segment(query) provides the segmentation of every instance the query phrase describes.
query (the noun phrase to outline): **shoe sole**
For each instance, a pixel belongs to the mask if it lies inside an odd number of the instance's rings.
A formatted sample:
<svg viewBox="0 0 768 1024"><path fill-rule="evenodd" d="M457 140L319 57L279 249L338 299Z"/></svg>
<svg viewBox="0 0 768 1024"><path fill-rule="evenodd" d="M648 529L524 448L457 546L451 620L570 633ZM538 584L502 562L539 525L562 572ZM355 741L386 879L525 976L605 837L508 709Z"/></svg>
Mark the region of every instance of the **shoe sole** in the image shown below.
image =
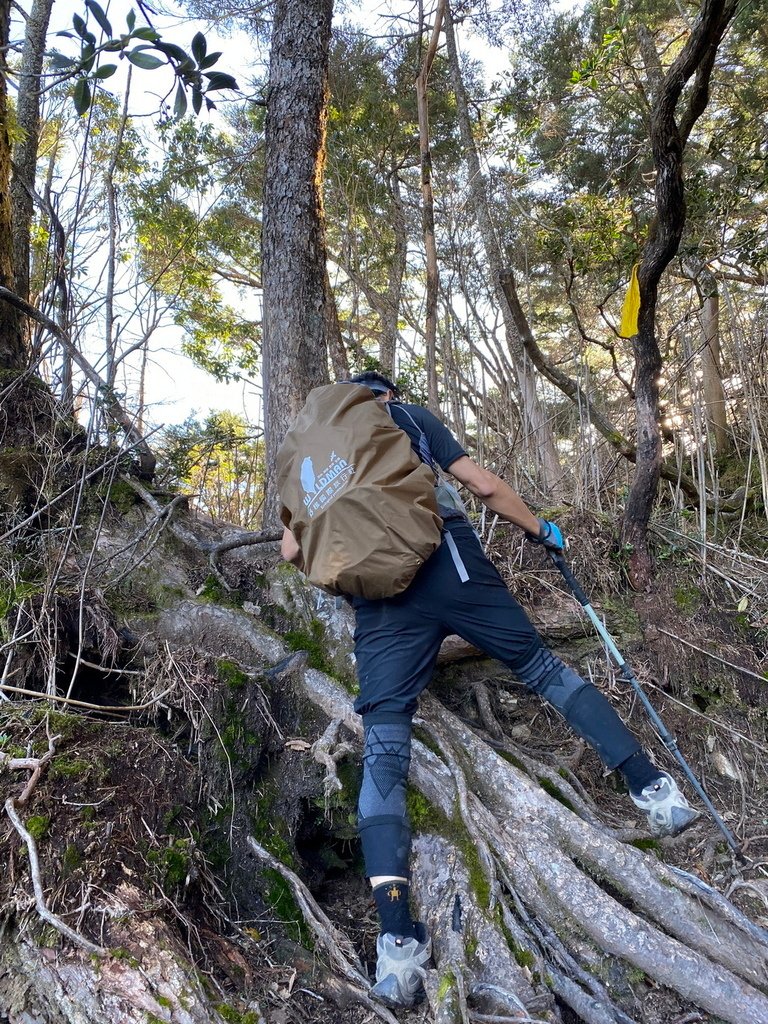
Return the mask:
<svg viewBox="0 0 768 1024"><path fill-rule="evenodd" d="M690 818L680 826L672 830L655 831L651 828L652 835L656 838L673 838L680 835L701 819L701 812L694 812Z"/></svg>
<svg viewBox="0 0 768 1024"><path fill-rule="evenodd" d="M423 988L415 995L411 1001L405 1001L401 999L395 999L378 990L375 984L371 990L371 995L389 1008L398 1009L410 1009L418 1005L425 1000L426 994Z"/></svg>

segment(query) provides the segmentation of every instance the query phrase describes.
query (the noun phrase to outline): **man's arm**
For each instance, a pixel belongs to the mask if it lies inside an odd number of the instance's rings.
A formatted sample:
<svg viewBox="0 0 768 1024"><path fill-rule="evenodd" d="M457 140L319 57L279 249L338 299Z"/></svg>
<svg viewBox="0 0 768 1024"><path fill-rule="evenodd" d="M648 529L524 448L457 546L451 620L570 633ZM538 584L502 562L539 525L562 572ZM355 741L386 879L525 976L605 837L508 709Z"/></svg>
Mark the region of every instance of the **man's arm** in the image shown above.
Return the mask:
<svg viewBox="0 0 768 1024"><path fill-rule="evenodd" d="M451 463L448 470L458 481L464 485L492 511L534 537L539 537L541 526L539 519L532 513L513 489L494 473L481 467L469 457L465 455Z"/></svg>
<svg viewBox="0 0 768 1024"><path fill-rule="evenodd" d="M299 546L292 532L285 526L281 543L281 554L284 559L294 564L299 564L301 561L301 554Z"/></svg>

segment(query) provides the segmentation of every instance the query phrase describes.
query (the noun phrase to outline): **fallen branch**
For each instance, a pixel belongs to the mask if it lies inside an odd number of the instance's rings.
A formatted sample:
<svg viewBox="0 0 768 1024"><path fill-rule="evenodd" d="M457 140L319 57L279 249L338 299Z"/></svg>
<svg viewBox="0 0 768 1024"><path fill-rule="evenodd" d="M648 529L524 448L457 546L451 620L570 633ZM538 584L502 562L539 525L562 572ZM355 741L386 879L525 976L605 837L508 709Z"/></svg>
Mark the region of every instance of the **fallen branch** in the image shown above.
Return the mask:
<svg viewBox="0 0 768 1024"><path fill-rule="evenodd" d="M397 1018L369 996L370 985L363 965L347 936L338 930L317 904L308 889L297 875L274 857L252 837L248 835L247 842L256 855L273 870L277 871L288 883L306 924L311 930L315 938L328 954L332 964L341 972L350 984L346 985L346 993L388 1024L398 1024Z"/></svg>
<svg viewBox="0 0 768 1024"><path fill-rule="evenodd" d="M97 945L79 934L49 910L45 901L43 887L41 879L38 854L35 841L23 824L16 810L13 798L8 798L5 803L5 810L14 827L24 842L28 852L29 863L35 898L35 904L38 915L46 922L71 941L88 952L98 956L106 956L109 950Z"/></svg>
<svg viewBox="0 0 768 1024"><path fill-rule="evenodd" d="M0 690L31 697L42 700L46 700L100 712L120 713L146 710L155 704L175 688L171 686L147 702L137 705L112 706L106 705L99 705L57 695L16 687L3 683Z"/></svg>
<svg viewBox="0 0 768 1024"><path fill-rule="evenodd" d="M690 648L723 665L746 676L753 678L765 684L766 680L766 676L748 669L726 660L715 654L681 637L676 634L661 627L657 626L658 632L662 633Z"/></svg>

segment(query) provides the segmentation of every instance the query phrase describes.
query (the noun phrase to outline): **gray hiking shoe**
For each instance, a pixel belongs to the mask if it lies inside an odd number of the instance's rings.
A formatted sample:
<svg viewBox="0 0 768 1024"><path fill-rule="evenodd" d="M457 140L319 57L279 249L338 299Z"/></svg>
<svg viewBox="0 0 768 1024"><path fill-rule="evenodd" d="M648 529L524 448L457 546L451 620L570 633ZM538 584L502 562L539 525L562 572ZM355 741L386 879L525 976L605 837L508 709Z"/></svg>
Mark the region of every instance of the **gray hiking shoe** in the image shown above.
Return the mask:
<svg viewBox="0 0 768 1024"><path fill-rule="evenodd" d="M672 777L666 773L662 773L658 779L644 788L639 795L630 793L631 798L637 807L646 813L651 832L658 837L678 835L697 820L701 814L691 808Z"/></svg>
<svg viewBox="0 0 768 1024"><path fill-rule="evenodd" d="M420 924L419 929L422 939L397 937L390 933L381 934L377 940L376 984L372 987L372 995L389 1006L396 1008L409 1008L421 1001L425 997L423 982L426 975L426 964L431 956L431 940L427 935L425 929Z"/></svg>

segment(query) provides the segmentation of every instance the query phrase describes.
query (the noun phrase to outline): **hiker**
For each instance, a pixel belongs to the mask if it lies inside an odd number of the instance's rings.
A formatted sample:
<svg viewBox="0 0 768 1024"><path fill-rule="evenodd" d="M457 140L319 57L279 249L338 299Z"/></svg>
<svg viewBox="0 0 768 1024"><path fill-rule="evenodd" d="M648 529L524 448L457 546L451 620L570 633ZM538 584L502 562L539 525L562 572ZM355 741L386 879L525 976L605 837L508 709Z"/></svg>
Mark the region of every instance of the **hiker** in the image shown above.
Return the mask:
<svg viewBox="0 0 768 1024"><path fill-rule="evenodd" d="M424 926L412 919L409 907L410 833L406 810L406 782L410 760L412 722L420 692L429 684L443 638L454 633L508 666L519 680L557 709L572 729L593 747L607 768L621 770L634 803L646 814L654 835L676 835L697 818L671 776L655 767L604 696L545 647L522 608L516 603L483 549L463 510L439 503L443 539L403 592L381 599L351 598L356 615L355 652L360 692L354 708L362 717L365 735L358 823L365 863L381 923L374 994L392 1007L411 1007L424 996L422 982L432 946ZM442 422L423 407L398 402L398 387L381 374L369 370L346 382L366 386L387 408L394 423L406 433L419 459L436 462L496 514L522 529L531 541L560 552L565 543L556 523L537 518L508 484L473 461ZM286 527L281 547L283 558L301 565L303 555L293 533Z"/></svg>

